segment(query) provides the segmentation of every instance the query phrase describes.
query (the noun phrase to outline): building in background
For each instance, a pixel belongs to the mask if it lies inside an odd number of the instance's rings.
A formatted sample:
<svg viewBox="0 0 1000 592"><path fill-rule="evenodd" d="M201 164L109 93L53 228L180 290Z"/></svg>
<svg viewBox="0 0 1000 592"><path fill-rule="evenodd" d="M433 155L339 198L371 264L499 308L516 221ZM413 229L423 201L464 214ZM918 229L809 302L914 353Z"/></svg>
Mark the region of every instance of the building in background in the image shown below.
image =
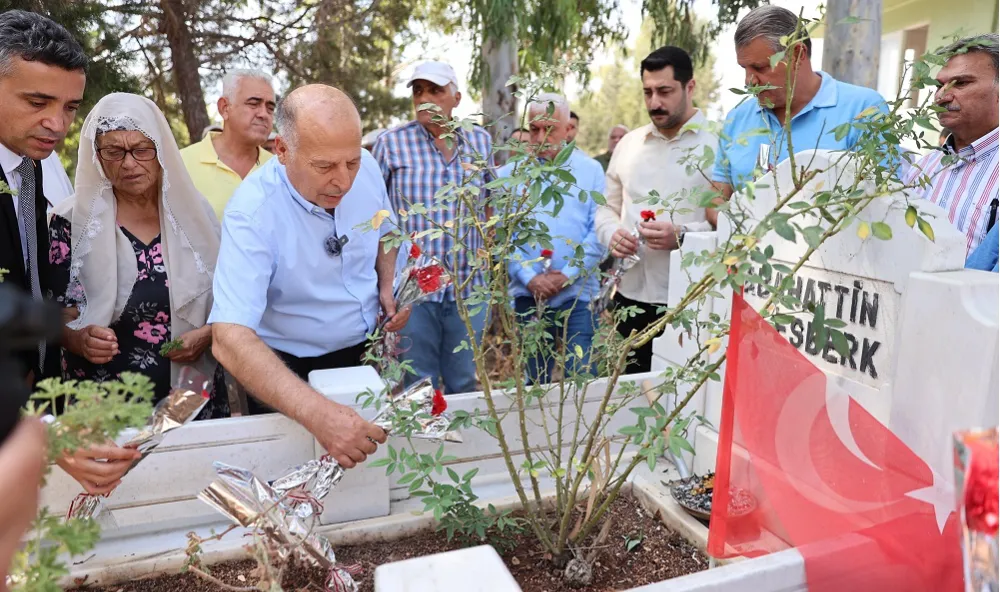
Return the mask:
<svg viewBox="0 0 1000 592"><path fill-rule="evenodd" d="M998 15L998 4L996 0L962 0L958 3L941 2L937 0L882 0L882 29L877 90L888 100L895 100L900 88L909 87L909 72L906 66L919 58L925 53L946 45L957 38L997 31ZM914 92L908 99L908 106L916 106L926 99L930 89L924 89L918 93Z"/></svg>

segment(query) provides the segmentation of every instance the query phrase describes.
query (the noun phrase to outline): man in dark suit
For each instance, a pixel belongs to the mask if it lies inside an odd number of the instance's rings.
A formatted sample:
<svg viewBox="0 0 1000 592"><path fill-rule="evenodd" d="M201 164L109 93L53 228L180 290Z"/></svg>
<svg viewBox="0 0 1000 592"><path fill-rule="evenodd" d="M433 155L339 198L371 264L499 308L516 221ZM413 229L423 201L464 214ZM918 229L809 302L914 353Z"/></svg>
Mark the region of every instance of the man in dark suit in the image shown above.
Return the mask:
<svg viewBox="0 0 1000 592"><path fill-rule="evenodd" d="M38 299L43 298L49 250L46 217L46 200L43 194L41 163L65 136L82 102L86 78L87 58L78 42L61 26L47 18L31 12L11 10L0 14L0 179L9 187L0 193L0 269L5 269L4 281L22 288ZM38 352L26 353L22 359L29 382L58 367L58 350L40 345Z"/></svg>

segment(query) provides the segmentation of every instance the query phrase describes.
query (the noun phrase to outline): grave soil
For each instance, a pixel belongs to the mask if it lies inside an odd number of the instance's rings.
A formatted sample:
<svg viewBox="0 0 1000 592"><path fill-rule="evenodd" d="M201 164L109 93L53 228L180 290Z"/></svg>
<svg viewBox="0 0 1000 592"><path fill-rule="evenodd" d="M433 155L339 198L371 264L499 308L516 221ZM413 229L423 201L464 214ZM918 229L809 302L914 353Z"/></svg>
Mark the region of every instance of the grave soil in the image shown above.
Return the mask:
<svg viewBox="0 0 1000 592"><path fill-rule="evenodd" d="M505 563L524 592L608 592L628 589L708 569L708 560L705 555L646 511L629 496L623 495L613 504L609 514L612 525L607 538L600 547L594 566L593 580L589 588L571 589L530 534L514 535L506 549L497 548ZM346 565L359 564L364 572L355 578L361 592L372 592L374 588L374 571L379 565L461 548L463 544L454 540L449 542L443 533L430 532L416 536L387 542L375 542L336 548L338 562ZM217 564L209 572L230 587L222 587L194 574L178 574L140 580L98 588L87 586L71 589L76 592L215 592L239 589L254 590L256 564L251 559ZM323 574L306 567L294 567L287 570L282 586L285 591L323 591ZM628 551L626 541L640 537L643 541Z"/></svg>

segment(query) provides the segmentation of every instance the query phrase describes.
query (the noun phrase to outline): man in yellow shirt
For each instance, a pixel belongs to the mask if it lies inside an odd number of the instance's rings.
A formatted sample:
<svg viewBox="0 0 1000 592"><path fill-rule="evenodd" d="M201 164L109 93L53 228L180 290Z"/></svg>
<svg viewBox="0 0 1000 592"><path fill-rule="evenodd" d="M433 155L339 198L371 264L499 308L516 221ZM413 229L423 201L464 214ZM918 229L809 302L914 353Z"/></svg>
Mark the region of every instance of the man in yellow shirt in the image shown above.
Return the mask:
<svg viewBox="0 0 1000 592"><path fill-rule="evenodd" d="M242 69L230 71L223 79L223 93L217 105L224 122L223 131L209 133L203 140L184 149L181 153L185 165L197 188L209 201L221 222L226 204L244 178L274 156L262 148L271 133L276 103L270 76L262 72Z"/></svg>

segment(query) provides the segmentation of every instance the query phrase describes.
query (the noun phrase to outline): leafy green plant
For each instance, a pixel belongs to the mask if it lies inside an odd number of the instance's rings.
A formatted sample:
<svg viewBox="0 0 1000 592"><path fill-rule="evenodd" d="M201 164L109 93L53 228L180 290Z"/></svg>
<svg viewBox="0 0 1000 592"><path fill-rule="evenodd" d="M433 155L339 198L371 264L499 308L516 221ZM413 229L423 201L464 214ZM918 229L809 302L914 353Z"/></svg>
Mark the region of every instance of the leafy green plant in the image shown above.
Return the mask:
<svg viewBox="0 0 1000 592"><path fill-rule="evenodd" d="M27 413L33 415L54 414L64 402L66 408L55 417L55 421L47 424L49 465L64 454L90 445L104 443L126 428L143 425L152 410L153 385L147 377L132 373L123 373L119 380L106 382L46 380L40 382L28 405ZM43 507L34 522L31 533L23 548L14 558L11 568L11 589L15 592L60 592L59 580L69 573L66 557L78 556L93 548L100 538L100 527L93 519L64 520Z"/></svg>
<svg viewBox="0 0 1000 592"><path fill-rule="evenodd" d="M644 540L644 534L641 530L637 532L633 532L623 536L625 548L627 552L631 552L637 548Z"/></svg>
<svg viewBox="0 0 1000 592"><path fill-rule="evenodd" d="M177 351L183 349L184 345L183 340L179 339L171 339L163 344L159 350L160 356L166 356L172 352Z"/></svg>
<svg viewBox="0 0 1000 592"><path fill-rule="evenodd" d="M431 226L413 239L449 237L455 247L440 263L456 278L453 262L464 259L485 281L472 287L469 279L456 285L456 307L470 337L458 347L472 351L481 385L483 410L454 412L453 429L481 429L496 441L524 514L523 525L559 566L585 557L607 523L607 513L635 468L644 462L652 469L664 451L691 452L687 432L705 418L685 408L706 381L718 381L725 356L720 346L728 331L728 321L718 314L700 315L710 298L720 298L725 291L753 287L762 298L761 313L776 325L805 322L807 338L821 348L828 343L842 355L848 346L844 321L816 299L795 291L795 275L817 249L836 234L852 230L867 240L891 240L891 228L883 221L869 222L858 217L873 201L900 190L905 139L924 149L937 137L929 122L936 108L928 104L909 109L901 99L889 102L885 112L873 109L828 132L842 138L850 132L859 138L853 151L838 153L831 163L817 161L797 162L789 125L768 136L772 146L787 145L792 173L790 186L774 186L778 202L768 211L751 218L740 204L752 202L763 183L749 183L738 198L716 207L731 232L715 249L682 253L682 269L691 285L676 305L659 309L659 319L643 330L621 337L615 325L637 312L626 307L604 317L585 368L576 363L581 354L563 349L568 329L565 316L521 322L509 301L507 262L519 260L521 246L552 248L554 239L534 213L545 209L557 215L567 200L591 199L603 205L603 195L581 192L565 165L574 147L568 144L552 161L541 161L516 142L498 144L493 151L507 153L514 170L508 178L493 179L490 154L473 154L465 161L466 179L441 187L432 205L412 204L400 211L400 217L423 216ZM460 475L448 467L453 459L407 437L404 427L383 460L375 462L399 478L450 533L489 534L489 512L467 510L477 505L472 484L475 470ZM686 362L663 372L651 392L623 378L630 353L669 326L683 331L700 345ZM486 345L473 339L472 317L485 308L495 320L511 375L497 377L491 371ZM649 194L646 203L670 214L715 204L718 194L708 188L669 195ZM510 82L525 103L563 79L579 65L543 66L537 78L513 77ZM533 356L552 363L562 380L550 386L523 380ZM806 252L795 262L779 262L765 239L772 236L806 244ZM682 159L690 174L708 176L716 156L710 148L689 153ZM820 22L803 20L799 31L783 40L788 49L772 56L772 66L785 61ZM911 79L916 88L931 86L930 66L943 64L945 57L929 54L914 64ZM906 204L906 221L933 241L933 233L917 202ZM409 369L393 360L373 355L374 359L394 381ZM833 186L819 188L814 181L827 170L850 170ZM439 119L453 141L472 121ZM612 416L632 413L635 421L614 433L607 433ZM484 248L463 253L466 231L480 234ZM437 211L457 211L460 223L436 224ZM400 245L408 237L398 230L384 238L386 248ZM583 270L583 246L574 246L573 264ZM765 87L753 87L740 92L753 101ZM794 90L795 66L789 66L786 88ZM543 495L543 483L555 489L554 499ZM481 180L490 193L484 198L474 180ZM584 406L596 403L596 410L583 413ZM578 505L588 498L582 518ZM913 185L925 185L930 179L920 178ZM794 92L787 92L787 113Z"/></svg>

